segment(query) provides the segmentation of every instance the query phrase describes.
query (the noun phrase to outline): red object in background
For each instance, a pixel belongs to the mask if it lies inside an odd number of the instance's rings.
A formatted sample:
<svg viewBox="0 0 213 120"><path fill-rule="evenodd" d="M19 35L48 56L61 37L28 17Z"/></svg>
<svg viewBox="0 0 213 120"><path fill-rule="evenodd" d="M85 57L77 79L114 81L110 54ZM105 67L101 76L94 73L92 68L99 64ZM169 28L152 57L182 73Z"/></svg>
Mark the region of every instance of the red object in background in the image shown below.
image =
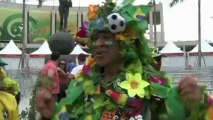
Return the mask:
<svg viewBox="0 0 213 120"><path fill-rule="evenodd" d="M76 36L81 38L85 38L88 37L88 33L87 29L88 23L87 21L84 21L81 26L79 31L77 32Z"/></svg>

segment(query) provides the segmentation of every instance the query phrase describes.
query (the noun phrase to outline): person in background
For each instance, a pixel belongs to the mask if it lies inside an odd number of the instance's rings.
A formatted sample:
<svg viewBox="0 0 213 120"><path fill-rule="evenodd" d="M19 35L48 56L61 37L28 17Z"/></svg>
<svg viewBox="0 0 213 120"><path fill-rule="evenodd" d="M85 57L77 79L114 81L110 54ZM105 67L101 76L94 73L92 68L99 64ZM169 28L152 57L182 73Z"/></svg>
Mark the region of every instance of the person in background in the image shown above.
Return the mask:
<svg viewBox="0 0 213 120"><path fill-rule="evenodd" d="M67 77L69 73L68 73L66 68L67 64L66 66L66 60L64 59L60 59L59 62L58 66L58 70L60 82L59 81L60 85L60 93L58 95L58 100L59 102L62 98L66 97L66 93L65 92L68 86L70 81L69 81Z"/></svg>
<svg viewBox="0 0 213 120"><path fill-rule="evenodd" d="M75 77L79 75L85 63L86 59L86 55L84 54L80 54L79 53L78 58L79 65L78 65L75 67L74 67L70 73L71 74L75 76Z"/></svg>
<svg viewBox="0 0 213 120"><path fill-rule="evenodd" d="M50 119L52 114L52 110L54 105L58 98L58 95L60 91L59 79L58 70L57 68L60 57L60 53L53 51L51 55L50 54L50 59L42 68L39 74L38 79L39 77L40 86L37 92L36 93L36 108L39 113L40 113L41 117L41 119Z"/></svg>
<svg viewBox="0 0 213 120"><path fill-rule="evenodd" d="M76 64L71 60L69 60L69 64L67 66L67 71L70 73L75 66L76 68Z"/></svg>
<svg viewBox="0 0 213 120"><path fill-rule="evenodd" d="M18 83L14 80L11 79L7 74L5 70L5 66L8 65L7 63L3 62L1 58L0 59L0 68L2 73L3 79L10 81L11 81L11 84L14 84L14 88L10 88L11 90L8 89L8 93L9 92L14 95L15 95L15 98L18 105L19 105L21 98L21 92L19 91L19 87Z"/></svg>
<svg viewBox="0 0 213 120"><path fill-rule="evenodd" d="M7 76L6 71L1 67L3 67L8 64L4 62L0 59L0 91L0 120L18 120L18 104L20 100L20 96L18 96L18 83L16 81L12 80ZM17 100L16 98L15 96L17 96Z"/></svg>
<svg viewBox="0 0 213 120"><path fill-rule="evenodd" d="M71 0L59 0L59 9L58 7L60 18L60 31L65 31L67 27L67 21L69 13L69 7L72 7L71 3L72 4Z"/></svg>

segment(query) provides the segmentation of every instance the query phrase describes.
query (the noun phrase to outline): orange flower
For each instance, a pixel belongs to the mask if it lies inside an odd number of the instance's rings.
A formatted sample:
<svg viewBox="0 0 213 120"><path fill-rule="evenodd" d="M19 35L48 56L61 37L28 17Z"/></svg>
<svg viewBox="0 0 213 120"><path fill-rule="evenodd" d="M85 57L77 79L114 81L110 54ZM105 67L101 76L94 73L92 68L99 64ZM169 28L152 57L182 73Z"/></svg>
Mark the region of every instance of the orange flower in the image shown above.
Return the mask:
<svg viewBox="0 0 213 120"><path fill-rule="evenodd" d="M206 120L212 120L213 118L213 107L209 107L208 110L206 117Z"/></svg>
<svg viewBox="0 0 213 120"><path fill-rule="evenodd" d="M87 15L89 20L93 20L97 15L97 11L99 7L98 3L97 5L89 5L88 10L88 11Z"/></svg>
<svg viewBox="0 0 213 120"><path fill-rule="evenodd" d="M91 55L87 58L86 63L86 65L91 66L93 66L95 63L95 59L91 57Z"/></svg>

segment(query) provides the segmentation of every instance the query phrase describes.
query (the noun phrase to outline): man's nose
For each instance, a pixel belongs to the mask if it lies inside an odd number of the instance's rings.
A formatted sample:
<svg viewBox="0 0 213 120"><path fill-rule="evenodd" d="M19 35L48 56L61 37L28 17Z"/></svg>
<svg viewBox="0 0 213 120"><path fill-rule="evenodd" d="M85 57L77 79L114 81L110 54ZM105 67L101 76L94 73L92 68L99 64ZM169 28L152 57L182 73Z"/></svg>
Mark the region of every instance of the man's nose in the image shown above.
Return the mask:
<svg viewBox="0 0 213 120"><path fill-rule="evenodd" d="M94 42L94 46L103 46L104 44L104 40L102 38L99 38Z"/></svg>

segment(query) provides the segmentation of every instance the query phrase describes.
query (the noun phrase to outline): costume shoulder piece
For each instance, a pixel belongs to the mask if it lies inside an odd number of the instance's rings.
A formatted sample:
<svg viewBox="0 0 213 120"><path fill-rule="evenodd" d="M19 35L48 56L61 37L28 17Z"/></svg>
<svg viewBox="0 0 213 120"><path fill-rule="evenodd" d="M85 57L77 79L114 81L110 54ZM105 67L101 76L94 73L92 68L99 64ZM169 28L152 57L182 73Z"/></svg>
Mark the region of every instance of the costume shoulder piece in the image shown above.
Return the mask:
<svg viewBox="0 0 213 120"><path fill-rule="evenodd" d="M89 47L93 45L91 38L95 37L96 33L99 31L109 31L115 35L115 39L118 40L122 47L121 56L124 58L122 64L121 72L114 79L107 83L103 82L101 74L101 69L95 64L95 60L90 56L83 68L80 76L71 82L67 90L67 97L63 99L58 103L56 104L54 112L54 119L60 119L65 118L82 120L117 120L121 119L138 120L183 120L187 119L194 120L204 116L206 112L200 112L199 105L190 106L186 108L178 95L178 90L172 87L170 78L165 77L162 73L155 70L150 64L150 63L154 61L152 57L152 52L148 46L146 38L144 36L145 32L148 27L148 23L146 20L146 16L150 9L150 6L142 5L135 6L131 4L135 1L133 0L124 0L121 2L114 2L111 0L107 0L102 6L98 5L90 5L88 9L88 21L83 22L81 29L76 35L76 40L81 43L85 44ZM112 43L106 43L110 45Z"/></svg>
<svg viewBox="0 0 213 120"><path fill-rule="evenodd" d="M11 94L16 95L18 94L19 86L19 84L14 80L13 80L8 76L7 75L5 71L5 69L4 71L1 67L0 70L1 73L0 78L1 76L0 83L0 90L7 91L9 91Z"/></svg>
<svg viewBox="0 0 213 120"><path fill-rule="evenodd" d="M20 119L18 117L18 109L16 101L14 96L9 93L2 91L0 91L0 97L1 95L0 100L0 119L3 120L16 120Z"/></svg>

